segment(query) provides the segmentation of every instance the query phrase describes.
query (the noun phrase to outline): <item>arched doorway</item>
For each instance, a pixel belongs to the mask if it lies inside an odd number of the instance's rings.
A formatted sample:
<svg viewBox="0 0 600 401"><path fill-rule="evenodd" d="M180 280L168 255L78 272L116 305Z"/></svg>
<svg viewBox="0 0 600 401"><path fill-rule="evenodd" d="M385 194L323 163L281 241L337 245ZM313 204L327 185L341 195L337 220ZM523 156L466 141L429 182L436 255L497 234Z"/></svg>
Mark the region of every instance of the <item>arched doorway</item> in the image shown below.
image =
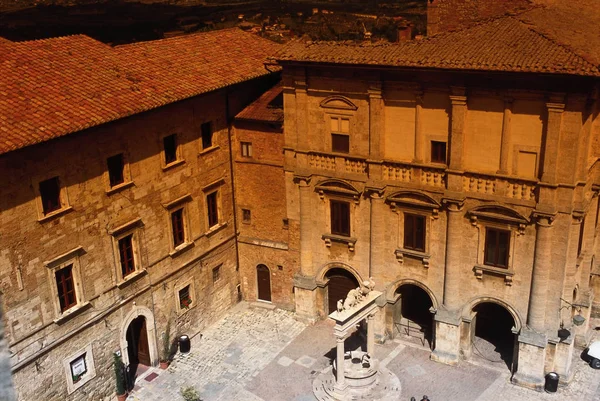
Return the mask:
<svg viewBox="0 0 600 401"><path fill-rule="evenodd" d="M517 352L516 334L513 329L517 326L511 313L503 306L493 302L482 302L473 307L472 311L473 313L471 321L470 334L471 357L492 365L501 366L507 366L513 372L516 370Z"/></svg>
<svg viewBox="0 0 600 401"><path fill-rule="evenodd" d="M394 327L395 333L420 340L424 346L426 343L431 349L433 346L433 316L430 310L434 304L429 295L425 290L418 286L413 284L403 284L396 290L396 294L400 295L398 301L394 307Z"/></svg>
<svg viewBox="0 0 600 401"><path fill-rule="evenodd" d="M132 371L137 370L138 365L150 366L151 364L150 351L148 339L148 334L146 318L143 316L139 316L132 320L127 329L126 337L127 341L127 350L129 362Z"/></svg>
<svg viewBox="0 0 600 401"><path fill-rule="evenodd" d="M258 299L261 300L271 302L271 291L270 272L267 266L263 264L259 264L257 267L257 283Z"/></svg>
<svg viewBox="0 0 600 401"><path fill-rule="evenodd" d="M355 289L359 286L358 280L354 277L354 275L347 270L342 268L332 268L327 272L325 276L328 280L327 289L327 296L328 314L336 311L338 300L344 300L350 290Z"/></svg>

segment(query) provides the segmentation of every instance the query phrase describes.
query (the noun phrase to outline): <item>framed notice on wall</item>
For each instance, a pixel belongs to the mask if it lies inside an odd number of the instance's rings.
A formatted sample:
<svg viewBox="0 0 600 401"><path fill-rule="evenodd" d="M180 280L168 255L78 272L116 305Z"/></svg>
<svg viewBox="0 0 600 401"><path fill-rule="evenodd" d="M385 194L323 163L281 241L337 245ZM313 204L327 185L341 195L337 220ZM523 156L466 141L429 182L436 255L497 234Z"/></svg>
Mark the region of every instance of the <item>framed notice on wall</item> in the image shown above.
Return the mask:
<svg viewBox="0 0 600 401"><path fill-rule="evenodd" d="M86 354L83 354L74 360L70 363L72 375L75 377L78 377L86 373L87 369L85 359Z"/></svg>

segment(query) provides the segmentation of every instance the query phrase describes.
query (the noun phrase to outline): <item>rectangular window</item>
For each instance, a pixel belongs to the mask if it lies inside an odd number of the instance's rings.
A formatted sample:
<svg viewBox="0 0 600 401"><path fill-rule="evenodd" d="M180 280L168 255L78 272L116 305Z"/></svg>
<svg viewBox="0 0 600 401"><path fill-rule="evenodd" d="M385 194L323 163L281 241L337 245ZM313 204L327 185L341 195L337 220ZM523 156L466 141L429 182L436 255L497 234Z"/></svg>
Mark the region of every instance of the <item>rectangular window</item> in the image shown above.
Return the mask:
<svg viewBox="0 0 600 401"><path fill-rule="evenodd" d="M217 266L218 267L213 268L212 273L213 283L214 283L220 280L221 275L220 268L221 270L221 265Z"/></svg>
<svg viewBox="0 0 600 401"><path fill-rule="evenodd" d="M580 228L578 241L577 256L579 257L581 254L583 246L584 233L585 223L585 218L580 224Z"/></svg>
<svg viewBox="0 0 600 401"><path fill-rule="evenodd" d="M40 192L44 215L46 215L61 208L60 191L60 183L58 177L54 177L47 180L43 181L39 183L39 190Z"/></svg>
<svg viewBox="0 0 600 401"><path fill-rule="evenodd" d="M425 235L426 231L425 224L425 216L404 213L404 248L424 252L425 250Z"/></svg>
<svg viewBox="0 0 600 401"><path fill-rule="evenodd" d="M242 221L245 223L250 223L251 221L251 211L248 209L242 209Z"/></svg>
<svg viewBox="0 0 600 401"><path fill-rule="evenodd" d="M207 149L213 146L213 137L212 124L209 122L201 124L201 133L202 147L203 149Z"/></svg>
<svg viewBox="0 0 600 401"><path fill-rule="evenodd" d="M70 362L70 366L73 384L78 383L87 372L86 357L85 353L74 360Z"/></svg>
<svg viewBox="0 0 600 401"><path fill-rule="evenodd" d="M344 153L349 153L349 137L348 135L336 134L332 134L332 150L333 152Z"/></svg>
<svg viewBox="0 0 600 401"><path fill-rule="evenodd" d="M190 293L190 286L188 283L188 285L181 289L180 289L178 293L179 297L180 309L188 309L191 305L192 301Z"/></svg>
<svg viewBox="0 0 600 401"><path fill-rule="evenodd" d="M185 242L185 235L183 217L183 208L181 208L171 213L172 232L173 238L173 244L175 248Z"/></svg>
<svg viewBox="0 0 600 401"><path fill-rule="evenodd" d="M436 141L431 141L431 162L436 163L441 163L445 164L447 159L446 152L446 142Z"/></svg>
<svg viewBox="0 0 600 401"><path fill-rule="evenodd" d="M219 223L218 207L217 198L217 191L211 193L206 196L207 211L208 223L209 228L213 227Z"/></svg>
<svg viewBox="0 0 600 401"><path fill-rule="evenodd" d="M330 201L331 221L331 233L333 234L345 236L350 236L350 204L347 202L332 200Z"/></svg>
<svg viewBox="0 0 600 401"><path fill-rule="evenodd" d="M118 243L122 273L122 277L124 278L135 271L135 264L133 246L133 234L130 234L120 239L119 239Z"/></svg>
<svg viewBox="0 0 600 401"><path fill-rule="evenodd" d="M76 305L77 301L73 277L73 265L71 264L61 269L56 271L55 274L61 313L65 311Z"/></svg>
<svg viewBox="0 0 600 401"><path fill-rule="evenodd" d="M508 267L508 259L510 240L510 232L505 230L501 230L489 228L486 228L485 252L484 257L484 264L487 265L506 268Z"/></svg>
<svg viewBox="0 0 600 401"><path fill-rule="evenodd" d="M123 154L118 154L107 159L108 172L109 178L109 183L110 187L113 187L123 183L124 181L124 161Z"/></svg>
<svg viewBox="0 0 600 401"><path fill-rule="evenodd" d="M241 151L242 157L251 157L253 156L252 149L252 143L248 142L241 142Z"/></svg>
<svg viewBox="0 0 600 401"><path fill-rule="evenodd" d="M163 138L164 151L165 165L171 164L177 160L177 134L173 134Z"/></svg>

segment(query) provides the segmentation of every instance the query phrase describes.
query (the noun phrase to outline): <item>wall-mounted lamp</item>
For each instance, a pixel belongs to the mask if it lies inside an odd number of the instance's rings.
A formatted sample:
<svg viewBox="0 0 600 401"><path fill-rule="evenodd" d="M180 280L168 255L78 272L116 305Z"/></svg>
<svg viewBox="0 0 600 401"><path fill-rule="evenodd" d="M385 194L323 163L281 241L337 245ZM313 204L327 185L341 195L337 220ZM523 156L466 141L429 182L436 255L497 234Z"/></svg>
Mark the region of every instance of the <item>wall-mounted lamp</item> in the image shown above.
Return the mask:
<svg viewBox="0 0 600 401"><path fill-rule="evenodd" d="M560 310L567 307L576 308L578 314L573 317L573 324L577 326L581 326L587 320L581 314L581 308L572 304L561 297L560 300L568 304L570 306L564 306L559 309L559 317L560 315ZM561 328L562 326L562 321L561 323Z"/></svg>

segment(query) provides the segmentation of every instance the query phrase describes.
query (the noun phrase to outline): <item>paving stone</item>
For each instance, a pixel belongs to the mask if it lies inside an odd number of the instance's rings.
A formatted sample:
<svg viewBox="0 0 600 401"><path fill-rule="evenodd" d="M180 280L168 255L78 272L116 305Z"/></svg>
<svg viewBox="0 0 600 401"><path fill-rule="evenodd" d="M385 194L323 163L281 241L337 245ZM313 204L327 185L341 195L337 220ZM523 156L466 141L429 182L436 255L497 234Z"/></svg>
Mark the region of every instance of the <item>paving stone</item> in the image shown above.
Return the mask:
<svg viewBox="0 0 600 401"><path fill-rule="evenodd" d="M285 356L283 356L278 360L278 364L282 366L287 367L294 363L294 360Z"/></svg>
<svg viewBox="0 0 600 401"><path fill-rule="evenodd" d="M316 362L316 359L306 355L304 355L295 361L295 363L304 367L309 368Z"/></svg>

